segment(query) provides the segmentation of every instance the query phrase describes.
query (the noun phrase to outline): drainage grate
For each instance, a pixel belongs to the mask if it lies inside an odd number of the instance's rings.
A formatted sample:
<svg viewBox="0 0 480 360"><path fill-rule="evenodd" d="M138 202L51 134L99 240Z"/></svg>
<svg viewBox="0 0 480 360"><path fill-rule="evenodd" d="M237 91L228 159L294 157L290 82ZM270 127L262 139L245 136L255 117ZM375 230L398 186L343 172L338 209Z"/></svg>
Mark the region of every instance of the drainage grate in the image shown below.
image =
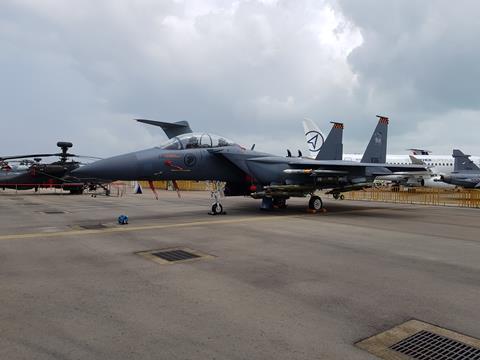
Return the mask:
<svg viewBox="0 0 480 360"><path fill-rule="evenodd" d="M214 258L214 256L207 254L199 252L199 251L187 248L183 248L175 247L177 248L159 249L144 251L134 253L145 258L156 262L156 263L164 265L169 264L173 264L185 262L201 260L210 259Z"/></svg>
<svg viewBox="0 0 480 360"><path fill-rule="evenodd" d="M368 338L356 343L356 346L371 353L384 360L412 359L431 360L468 360L466 359L480 360L480 340L448 329L417 320L410 320L404 323L386 331Z"/></svg>
<svg viewBox="0 0 480 360"><path fill-rule="evenodd" d="M172 262L198 258L202 257L198 255L184 250L171 250L169 251L162 251L150 253L153 255L167 261Z"/></svg>
<svg viewBox="0 0 480 360"><path fill-rule="evenodd" d="M49 214L63 214L66 212L62 211L45 211L42 213Z"/></svg>
<svg viewBox="0 0 480 360"><path fill-rule="evenodd" d="M470 346L458 341L431 332L423 330L391 346L389 348L406 355L414 359L437 360L435 359L455 360L480 359L480 349Z"/></svg>

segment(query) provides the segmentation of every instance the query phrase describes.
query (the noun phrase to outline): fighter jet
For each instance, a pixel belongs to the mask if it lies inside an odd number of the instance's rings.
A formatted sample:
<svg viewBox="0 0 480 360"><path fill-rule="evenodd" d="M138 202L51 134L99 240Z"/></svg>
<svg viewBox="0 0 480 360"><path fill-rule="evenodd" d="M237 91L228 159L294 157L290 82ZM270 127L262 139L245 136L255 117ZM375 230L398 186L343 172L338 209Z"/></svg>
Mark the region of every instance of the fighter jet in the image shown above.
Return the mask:
<svg viewBox="0 0 480 360"><path fill-rule="evenodd" d="M480 168L470 159L470 155L466 155L461 151L455 148L452 155L454 159L454 171L448 175L441 175L439 181L445 182L445 183L463 187L466 188L473 188L480 189Z"/></svg>
<svg viewBox="0 0 480 360"><path fill-rule="evenodd" d="M400 172L425 170L424 166L412 165L393 165L380 162L385 157L384 138L389 119L381 118L367 150L368 162L341 161L343 124L334 122L332 129L316 159L289 156L283 157L246 149L223 137L206 133L193 133L188 122L167 123L150 120L138 120L142 122L162 127L170 139L161 146L122 155L98 161L75 170L72 175L85 179L89 177L107 180L169 180L218 181L225 182L225 196L250 196L256 199L262 199L262 209L269 210L275 206L284 207L288 198L310 196L309 207L314 210L319 210L324 206L321 198L315 194L317 190L329 189L333 194L371 186L375 177ZM223 213L223 207L218 201L212 205L212 214Z"/></svg>

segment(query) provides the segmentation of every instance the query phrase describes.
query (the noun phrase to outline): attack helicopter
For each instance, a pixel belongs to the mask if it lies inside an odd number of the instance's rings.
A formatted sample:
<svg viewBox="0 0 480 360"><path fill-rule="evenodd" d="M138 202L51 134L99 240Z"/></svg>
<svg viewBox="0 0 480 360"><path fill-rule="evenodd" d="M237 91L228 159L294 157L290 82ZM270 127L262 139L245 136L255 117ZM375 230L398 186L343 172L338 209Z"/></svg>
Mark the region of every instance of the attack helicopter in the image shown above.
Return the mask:
<svg viewBox="0 0 480 360"><path fill-rule="evenodd" d="M37 192L41 188L60 188L68 191L72 194L82 194L86 188L95 188L98 186L105 187L101 184L93 181L85 182L81 179L70 176L71 172L84 164L79 161L73 160L73 158L84 158L96 160L101 159L96 157L76 155L68 152L74 145L70 142L65 142L61 141L56 143L61 151L56 153L42 153L0 157L0 188L4 190L9 189L24 190L33 189ZM59 159L51 163L42 163L44 157L58 157Z"/></svg>

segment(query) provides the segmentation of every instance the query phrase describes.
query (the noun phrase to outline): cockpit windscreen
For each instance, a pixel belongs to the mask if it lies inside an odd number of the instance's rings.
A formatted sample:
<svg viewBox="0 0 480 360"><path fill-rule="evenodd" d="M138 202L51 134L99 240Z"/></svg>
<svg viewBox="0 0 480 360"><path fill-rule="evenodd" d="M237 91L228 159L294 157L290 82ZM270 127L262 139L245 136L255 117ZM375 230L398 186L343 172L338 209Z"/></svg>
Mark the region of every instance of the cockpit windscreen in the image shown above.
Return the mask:
<svg viewBox="0 0 480 360"><path fill-rule="evenodd" d="M230 140L226 138L216 135L204 133L192 133L188 134L184 134L177 137L172 138L159 147L162 149L169 150L178 150L198 148L212 148L230 146L238 146L237 144Z"/></svg>

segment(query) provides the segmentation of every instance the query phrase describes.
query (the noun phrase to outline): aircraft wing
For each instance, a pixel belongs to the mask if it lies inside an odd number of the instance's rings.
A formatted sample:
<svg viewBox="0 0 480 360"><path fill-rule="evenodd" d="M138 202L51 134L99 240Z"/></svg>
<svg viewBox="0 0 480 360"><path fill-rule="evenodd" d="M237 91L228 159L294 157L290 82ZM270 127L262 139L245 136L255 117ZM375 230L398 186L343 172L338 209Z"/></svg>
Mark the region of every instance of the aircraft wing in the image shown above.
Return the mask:
<svg viewBox="0 0 480 360"><path fill-rule="evenodd" d="M399 165L375 163L366 163L350 161L336 160L315 160L300 158L293 158L287 162L288 166L293 169L303 169L305 170L310 169L315 170L312 172L322 175L322 172L332 172L336 171L339 173L347 173L352 170L357 169L368 168L371 175L376 174L382 175L388 173L403 173L403 174L415 172L423 172L427 171L427 167L424 165ZM271 157L266 158L258 158L250 160L251 161L270 163L279 162L279 158Z"/></svg>

